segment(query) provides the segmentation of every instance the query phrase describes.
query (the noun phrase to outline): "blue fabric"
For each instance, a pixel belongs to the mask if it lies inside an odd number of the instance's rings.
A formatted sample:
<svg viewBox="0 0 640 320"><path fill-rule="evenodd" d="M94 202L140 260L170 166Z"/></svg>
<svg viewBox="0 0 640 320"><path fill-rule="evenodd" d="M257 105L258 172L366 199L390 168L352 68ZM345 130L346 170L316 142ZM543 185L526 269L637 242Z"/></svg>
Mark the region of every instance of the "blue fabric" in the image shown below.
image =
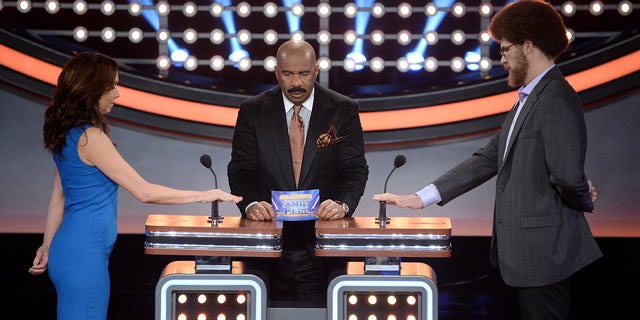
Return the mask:
<svg viewBox="0 0 640 320"><path fill-rule="evenodd" d="M102 173L98 168L85 164L78 156L78 140L88 126L72 128L66 138L66 143L60 154L54 154L53 158L56 164L61 178L65 199L65 212L61 226L54 236L50 247L48 271L56 289L58 301L58 320L71 319L106 319L110 290L110 280L108 270L108 263L117 235L117 191L118 185Z"/></svg>

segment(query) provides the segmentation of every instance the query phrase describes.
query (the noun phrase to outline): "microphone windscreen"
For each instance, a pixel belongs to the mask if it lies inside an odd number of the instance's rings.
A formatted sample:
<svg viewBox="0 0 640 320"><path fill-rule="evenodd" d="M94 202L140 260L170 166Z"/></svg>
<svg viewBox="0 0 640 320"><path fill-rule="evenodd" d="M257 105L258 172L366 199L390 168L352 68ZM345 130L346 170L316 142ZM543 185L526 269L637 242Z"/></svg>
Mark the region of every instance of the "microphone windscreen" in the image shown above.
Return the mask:
<svg viewBox="0 0 640 320"><path fill-rule="evenodd" d="M204 154L200 157L200 162L203 166L207 168L211 168L212 162L210 155Z"/></svg>
<svg viewBox="0 0 640 320"><path fill-rule="evenodd" d="M394 161L394 167L397 168L401 167L402 166L406 163L406 157L403 155L397 155Z"/></svg>

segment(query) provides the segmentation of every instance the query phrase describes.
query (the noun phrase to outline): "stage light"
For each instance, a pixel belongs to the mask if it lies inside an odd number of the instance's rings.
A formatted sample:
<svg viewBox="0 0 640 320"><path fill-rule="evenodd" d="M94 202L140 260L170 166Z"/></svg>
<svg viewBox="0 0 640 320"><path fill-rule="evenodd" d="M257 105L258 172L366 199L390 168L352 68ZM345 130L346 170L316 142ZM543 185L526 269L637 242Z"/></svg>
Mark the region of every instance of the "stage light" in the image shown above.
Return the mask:
<svg viewBox="0 0 640 320"><path fill-rule="evenodd" d="M273 56L267 56L263 61L263 66L265 70L269 72L273 72L275 70L275 66L277 62L275 57Z"/></svg>
<svg viewBox="0 0 640 320"><path fill-rule="evenodd" d="M438 6L432 2L425 5L424 10L425 14L430 17L435 15L438 11Z"/></svg>
<svg viewBox="0 0 640 320"><path fill-rule="evenodd" d="M344 33L343 37L344 41L347 45L353 45L358 38L358 36L354 30L348 30Z"/></svg>
<svg viewBox="0 0 640 320"><path fill-rule="evenodd" d="M244 29L242 29L237 32L236 36L240 44L244 45L248 44L251 40L251 34L248 30Z"/></svg>
<svg viewBox="0 0 640 320"><path fill-rule="evenodd" d="M139 28L135 27L130 29L128 34L128 38L131 43L140 43L143 38L143 31Z"/></svg>
<svg viewBox="0 0 640 320"><path fill-rule="evenodd" d="M459 2L453 5L451 10L452 10L453 17L454 16L458 18L462 17L464 16L466 12L466 8L464 4Z"/></svg>
<svg viewBox="0 0 640 320"><path fill-rule="evenodd" d="M165 1L158 1L156 5L156 12L157 12L159 16L166 16L169 14L170 10L170 5Z"/></svg>
<svg viewBox="0 0 640 320"><path fill-rule="evenodd" d="M589 6L589 10L592 15L597 16L601 15L602 14L604 10L604 6L602 2L598 0L599 1L593 1Z"/></svg>
<svg viewBox="0 0 640 320"><path fill-rule="evenodd" d="M169 57L162 55L163 56L159 56L156 61L156 66L159 70L164 71L168 70L170 68L171 64Z"/></svg>
<svg viewBox="0 0 640 320"><path fill-rule="evenodd" d="M322 31L318 32L316 36L317 38L318 43L322 45L326 45L330 43L331 41L331 34L329 31L325 30L320 30Z"/></svg>
<svg viewBox="0 0 640 320"><path fill-rule="evenodd" d="M358 11L356 4L352 3L346 3L344 7L344 13L347 18L354 18L356 15Z"/></svg>
<svg viewBox="0 0 640 320"><path fill-rule="evenodd" d="M278 34L275 30L271 29L269 29L264 32L263 37L264 42L268 45L274 45L278 40Z"/></svg>
<svg viewBox="0 0 640 320"><path fill-rule="evenodd" d="M163 28L160 28L156 33L156 40L161 43L165 43L169 40L170 34L170 33L167 29Z"/></svg>
<svg viewBox="0 0 640 320"><path fill-rule="evenodd" d="M173 62L177 62L178 64L176 65L182 66L189 56L189 52L185 49L175 49L177 50L173 50L170 54L170 58Z"/></svg>
<svg viewBox="0 0 640 320"><path fill-rule="evenodd" d="M304 40L305 38L304 32L303 32L299 30L294 32L291 35L291 39L297 41Z"/></svg>
<svg viewBox="0 0 640 320"><path fill-rule="evenodd" d="M193 17L195 16L197 12L197 8L194 2L188 1L190 2L187 2L183 5L182 12L185 17Z"/></svg>
<svg viewBox="0 0 640 320"><path fill-rule="evenodd" d="M225 40L225 36L224 32L220 29L215 29L210 32L210 41L214 44L220 44Z"/></svg>
<svg viewBox="0 0 640 320"><path fill-rule="evenodd" d="M76 41L81 42L85 41L88 37L88 33L87 29L81 26L77 27L76 27L73 32L73 36Z"/></svg>
<svg viewBox="0 0 640 320"><path fill-rule="evenodd" d="M482 17L490 17L493 12L493 7L491 3L487 2L488 3L482 3L479 7L479 12Z"/></svg>
<svg viewBox="0 0 640 320"><path fill-rule="evenodd" d="M450 64L451 70L458 73L464 70L466 66L465 63L464 59L460 57L455 57L451 60Z"/></svg>
<svg viewBox="0 0 640 320"><path fill-rule="evenodd" d="M32 6L31 1L25 0L21 0L17 2L17 8L19 12L23 13L27 13L31 10Z"/></svg>
<svg viewBox="0 0 640 320"><path fill-rule="evenodd" d="M566 17L570 17L574 15L576 11L576 5L571 1L567 1L562 4L562 8L561 10L564 16L565 15Z"/></svg>
<svg viewBox="0 0 640 320"><path fill-rule="evenodd" d="M424 38L427 42L429 45L433 45L437 43L439 39L438 33L435 31L430 31L424 34Z"/></svg>
<svg viewBox="0 0 640 320"><path fill-rule="evenodd" d="M332 319L352 319L356 320L365 319L379 319L384 320L403 319L416 319L433 320L437 319L437 289L435 283L429 278L422 276L410 275L402 276L398 275L373 276L367 276L350 274L337 277L328 285L327 318Z"/></svg>
<svg viewBox="0 0 640 320"><path fill-rule="evenodd" d="M419 53L415 51L406 54L405 57L406 57L409 64L409 70L414 71L422 70L424 63L424 58L421 53Z"/></svg>
<svg viewBox="0 0 640 320"><path fill-rule="evenodd" d="M434 72L438 67L438 62L436 58L432 57L427 57L425 60L424 65L424 69L429 72Z"/></svg>
<svg viewBox="0 0 640 320"><path fill-rule="evenodd" d="M385 63L383 59L379 57L375 57L371 59L369 64L372 71L376 72L380 72L384 69L385 65Z"/></svg>
<svg viewBox="0 0 640 320"><path fill-rule="evenodd" d="M381 45L385 40L385 35L382 31L378 30L375 30L371 33L370 37L371 41L374 45Z"/></svg>
<svg viewBox="0 0 640 320"><path fill-rule="evenodd" d="M298 18L303 16L305 12L304 6L303 4L298 2L293 4L290 9L292 14Z"/></svg>
<svg viewBox="0 0 640 320"><path fill-rule="evenodd" d="M343 61L343 68L348 72L354 72L355 70L356 65L355 60L351 58L348 58Z"/></svg>
<svg viewBox="0 0 640 320"><path fill-rule="evenodd" d="M404 73L408 71L409 69L409 63L406 57L402 57L396 60L396 66L399 71Z"/></svg>
<svg viewBox="0 0 640 320"><path fill-rule="evenodd" d="M129 3L128 7L128 11L131 16L137 16L141 14L142 10L142 5L138 2L137 1Z"/></svg>
<svg viewBox="0 0 640 320"><path fill-rule="evenodd" d="M242 1L244 2L240 2L236 7L236 12L239 17L248 17L251 13L251 7L249 4L249 3Z"/></svg>
<svg viewBox="0 0 640 320"><path fill-rule="evenodd" d="M220 17L224 11L224 7L221 3L217 2L215 2L211 4L210 9L210 14L214 17Z"/></svg>
<svg viewBox="0 0 640 320"><path fill-rule="evenodd" d="M75 0L73 4L73 9L74 13L79 14L77 15L82 15L86 13L88 8L86 1L82 0Z"/></svg>
<svg viewBox="0 0 640 320"><path fill-rule="evenodd" d="M60 5L58 1L56 0L47 0L45 3L45 8L48 13L53 14L57 13L59 11L60 7Z"/></svg>
<svg viewBox="0 0 640 320"><path fill-rule="evenodd" d="M486 31L484 31L480 33L478 39L479 37L479 42L482 44L487 44L490 42L491 38L490 34Z"/></svg>
<svg viewBox="0 0 640 320"><path fill-rule="evenodd" d="M183 35L183 41L188 44L192 44L196 42L198 38L196 30L195 30L192 28L188 28L184 30Z"/></svg>
<svg viewBox="0 0 640 320"><path fill-rule="evenodd" d="M324 56L322 57L320 57L317 61L318 66L321 72L322 71L326 71L330 70L331 66L331 61L328 57Z"/></svg>
<svg viewBox="0 0 640 320"><path fill-rule="evenodd" d="M210 57L210 68L214 71L219 71L223 69L225 65L224 59L222 56L218 55L214 55L211 59Z"/></svg>
<svg viewBox="0 0 640 320"><path fill-rule="evenodd" d="M397 40L399 44L403 45L407 45L411 42L412 38L412 37L411 33L407 30L402 30L398 32L397 36Z"/></svg>
<svg viewBox="0 0 640 320"><path fill-rule="evenodd" d="M115 30L111 27L106 27L101 30L101 38L104 42L109 43L113 42L115 38Z"/></svg>
<svg viewBox="0 0 640 320"><path fill-rule="evenodd" d="M574 41L575 39L575 33L573 29L569 28L567 28L566 31L566 36L570 43Z"/></svg>
<svg viewBox="0 0 640 320"><path fill-rule="evenodd" d="M480 70L484 72L489 71L492 67L492 60L488 57L482 57L479 62L479 66Z"/></svg>
<svg viewBox="0 0 640 320"><path fill-rule="evenodd" d="M410 4L405 2L398 5L398 15L403 18L407 18L411 16L412 12L412 8Z"/></svg>
<svg viewBox="0 0 640 320"><path fill-rule="evenodd" d="M631 2L626 0L620 2L617 9L620 14L624 16L628 16L632 12L633 8Z"/></svg>
<svg viewBox="0 0 640 320"><path fill-rule="evenodd" d="M188 56L184 62L184 68L189 71L191 71L195 70L198 66L198 59L195 57L191 55L189 56Z"/></svg>
<svg viewBox="0 0 640 320"><path fill-rule="evenodd" d="M326 18L330 16L332 11L331 6L327 3L319 3L316 9L318 16L321 18Z"/></svg>
<svg viewBox="0 0 640 320"><path fill-rule="evenodd" d="M263 7L263 13L266 17L271 18L275 17L277 15L278 11L278 6L273 2L267 2Z"/></svg>
<svg viewBox="0 0 640 320"><path fill-rule="evenodd" d="M453 44L457 45L461 45L466 41L466 37L465 33L461 30L454 30L451 35L451 40Z"/></svg>
<svg viewBox="0 0 640 320"><path fill-rule="evenodd" d="M371 8L371 13L373 17L378 18L384 16L385 12L385 6L381 3L375 3Z"/></svg>
<svg viewBox="0 0 640 320"><path fill-rule="evenodd" d="M349 61L350 64L352 60L353 62L353 67L351 71L358 71L364 69L367 59L362 53L358 52L352 52L348 54L347 53L346 60L344 61ZM349 69L351 69L351 66L349 66Z"/></svg>
<svg viewBox="0 0 640 320"><path fill-rule="evenodd" d="M251 59L247 57L244 57L239 60L237 65L239 70L245 72L243 71L248 71L251 67Z"/></svg>

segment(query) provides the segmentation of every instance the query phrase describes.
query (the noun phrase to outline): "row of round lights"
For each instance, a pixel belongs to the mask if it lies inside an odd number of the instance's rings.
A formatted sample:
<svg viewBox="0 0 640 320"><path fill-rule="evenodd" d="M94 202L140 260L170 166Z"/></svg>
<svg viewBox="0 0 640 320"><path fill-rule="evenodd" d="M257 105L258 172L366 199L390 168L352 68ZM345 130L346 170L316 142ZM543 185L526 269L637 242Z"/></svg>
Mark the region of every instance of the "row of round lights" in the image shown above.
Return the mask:
<svg viewBox="0 0 640 320"><path fill-rule="evenodd" d="M412 62L406 57L399 58L395 61L386 61L379 57L374 57L367 62L359 62L352 58L348 58L341 61L333 61L326 57L321 57L317 60L320 71L327 71L334 66L342 66L347 72L353 72L364 66L368 66L373 72L381 72L387 67L396 67L399 72L407 72L410 70L415 70L417 66L429 72L434 72L441 66L448 66L455 72L462 72L465 68L467 64L463 58L459 57L455 57L448 61L440 61L434 57L426 57L424 61L416 62ZM208 60L201 61L193 55L189 55L182 63L184 69L191 71L195 70L198 66L208 64L213 71L220 71L227 65L236 65L240 71L246 71L250 70L252 66L261 66L269 72L274 71L276 63L276 58L272 56L267 57L260 61L255 61L245 57L236 62L224 59L221 55L215 55ZM156 59L156 65L159 70L167 70L173 65L172 61L168 56L162 55ZM482 57L478 63L478 66L481 71L488 71L493 67L493 63L491 59L487 57Z"/></svg>
<svg viewBox="0 0 640 320"><path fill-rule="evenodd" d="M100 36L103 41L109 43L114 41L119 35L128 37L129 41L133 43L139 43L146 37L154 37L159 43L166 43L170 38L181 36L184 42L188 44L193 44L199 39L208 38L211 43L218 45L228 38L237 38L240 44L245 45L249 43L254 39L261 39L268 45L274 45L281 39L288 39L292 38L303 39L307 37L304 33L299 31L292 34L282 34L270 28L261 34L253 33L246 29L242 29L233 34L226 34L222 29L215 29L208 33L201 33L192 28L185 29L182 33L172 32L162 27L158 32L143 32L141 28L133 27L127 32L117 32L111 27L105 27L100 32ZM362 39L370 40L373 45L381 45L388 39L395 40L401 45L406 46L415 40L424 39L430 45L435 45L441 39L450 39L454 45L463 45L467 39L478 39L481 44L488 44L491 38L487 31L479 34L468 34L461 30L455 30L450 33L439 33L435 31L430 31L423 34L413 34L407 30L402 30L395 34L389 34L379 30L374 30L369 34L359 35L353 30L348 30L341 36L346 45L353 45L357 40ZM326 45L341 35L333 35L324 29L311 37L317 40L319 44ZM93 32L89 32L87 28L81 26L74 28L73 35L74 39L79 42L86 41L91 34L97 34Z"/></svg>
<svg viewBox="0 0 640 320"><path fill-rule="evenodd" d="M408 2L404 2L395 7L387 7L380 3L374 3L371 7L365 8L359 7L354 3L348 3L341 8L333 8L327 3L320 3L315 7L307 8L301 3L292 4L291 7L280 7L273 2L268 2L262 6L252 6L247 2L241 2L235 6L227 7L217 1L208 6L198 6L191 0L182 5L181 10L185 17L194 17L198 11L208 10L213 17L220 17L225 10L234 9L238 17L247 17L253 12L262 11L266 17L273 18L280 12L290 11L295 17L302 17L306 11L316 12L322 18L328 17L334 12L342 12L347 18L354 18L360 12L370 12L373 17L380 18L388 12L396 12L401 18L408 18L416 11L422 9L425 15L432 16L441 11L449 11L454 17L463 17L467 11L477 11L482 17L488 17L495 11L491 3L483 3L476 7L466 7L462 2L457 2L448 8L439 8L435 3L429 3L422 7L413 7ZM587 8L594 15L599 15L608 9L616 9L622 15L629 15L633 9L632 3L628 0L624 0L615 5L605 5L601 0L595 0L590 3ZM111 0L101 1L100 10L105 15L111 15L119 8L125 7L132 16L139 16L145 7L139 2L132 2L127 5L117 5ZM578 6L571 1L566 1L561 6L562 13L566 16L573 16L577 10L586 6ZM172 6L166 1L160 1L154 6L159 16L167 16L172 10ZM85 0L75 0L72 5L73 11L77 14L81 15L87 12L89 6ZM52 14L57 13L63 6L56 0L46 0L44 4L45 10ZM25 13L31 10L34 4L29 0L19 0L16 5L19 11ZM0 9L2 9L4 1L0 1Z"/></svg>

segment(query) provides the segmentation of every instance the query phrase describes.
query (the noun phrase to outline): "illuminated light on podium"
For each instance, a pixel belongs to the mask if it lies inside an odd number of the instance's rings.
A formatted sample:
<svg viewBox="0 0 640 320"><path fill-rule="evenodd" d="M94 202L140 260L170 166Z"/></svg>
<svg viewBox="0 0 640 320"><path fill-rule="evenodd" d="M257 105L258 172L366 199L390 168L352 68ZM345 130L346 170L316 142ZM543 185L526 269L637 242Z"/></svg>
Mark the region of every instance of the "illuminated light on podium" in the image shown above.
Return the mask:
<svg viewBox="0 0 640 320"><path fill-rule="evenodd" d="M435 284L429 277L421 275L397 275L393 276L385 275L376 276L347 274L334 279L329 286L327 301L327 314L330 319L343 320L361 320L378 319L382 320L405 319L421 319L432 320L437 319L438 309L437 289Z"/></svg>
<svg viewBox="0 0 640 320"><path fill-rule="evenodd" d="M265 319L267 312L267 296L266 287L261 279L253 275L236 273L240 269L236 267L232 273L202 274L195 274L195 266L193 261L175 261L166 266L156 288L156 309L155 320L162 320L176 319L181 320L236 320Z"/></svg>

